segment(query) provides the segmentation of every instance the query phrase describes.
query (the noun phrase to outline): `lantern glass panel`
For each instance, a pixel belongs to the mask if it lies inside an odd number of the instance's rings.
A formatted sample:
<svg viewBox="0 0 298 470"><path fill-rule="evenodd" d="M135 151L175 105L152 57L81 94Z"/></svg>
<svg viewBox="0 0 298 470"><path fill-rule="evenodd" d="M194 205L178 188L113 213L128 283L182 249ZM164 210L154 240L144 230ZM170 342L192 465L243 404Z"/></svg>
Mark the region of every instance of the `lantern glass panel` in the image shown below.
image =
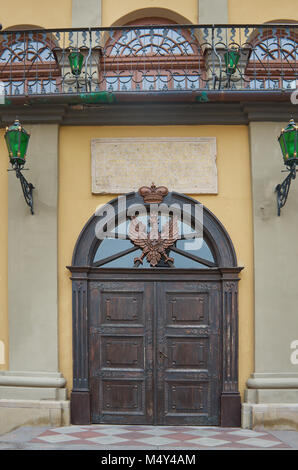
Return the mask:
<svg viewBox="0 0 298 470"><path fill-rule="evenodd" d="M21 125L17 122L10 126L5 134L5 138L8 150L11 163L17 163L20 165L25 165L26 153L30 136L24 129L19 126Z"/></svg>
<svg viewBox="0 0 298 470"><path fill-rule="evenodd" d="M79 51L73 51L72 53L71 51L68 57L71 69L73 75L78 76L80 75L82 69L84 57Z"/></svg>
<svg viewBox="0 0 298 470"><path fill-rule="evenodd" d="M290 131L284 134L284 138L286 145L288 157L286 158L290 159L295 158L294 151L295 153L295 147L296 133L293 129L293 131Z"/></svg>
<svg viewBox="0 0 298 470"><path fill-rule="evenodd" d="M294 122L295 121L290 121L290 122L285 130L284 130L279 138L279 141L283 156L285 163L290 163L292 160L297 159L297 136L298 130Z"/></svg>
<svg viewBox="0 0 298 470"><path fill-rule="evenodd" d="M21 131L20 134L20 141L19 154L20 152L19 158L20 158L25 162L26 155L29 139L29 135L23 131Z"/></svg>
<svg viewBox="0 0 298 470"><path fill-rule="evenodd" d="M230 74L233 74L236 70L236 69L240 56L239 52L236 50L230 50L224 54L224 58L226 67L226 72Z"/></svg>
<svg viewBox="0 0 298 470"><path fill-rule="evenodd" d="M286 160L287 156L286 157L287 153L286 145L285 143L283 134L282 134L279 139L279 141L282 153L284 160Z"/></svg>

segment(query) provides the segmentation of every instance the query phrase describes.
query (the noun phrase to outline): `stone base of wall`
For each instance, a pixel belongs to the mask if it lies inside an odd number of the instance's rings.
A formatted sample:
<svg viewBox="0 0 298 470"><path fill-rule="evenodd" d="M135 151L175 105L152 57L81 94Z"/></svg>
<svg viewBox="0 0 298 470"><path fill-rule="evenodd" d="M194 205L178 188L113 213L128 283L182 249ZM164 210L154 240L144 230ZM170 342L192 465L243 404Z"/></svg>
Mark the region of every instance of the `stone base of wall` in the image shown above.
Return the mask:
<svg viewBox="0 0 298 470"><path fill-rule="evenodd" d="M53 400L63 401L67 400L67 389L64 387L66 382L61 373L57 372L20 371L0 371L0 399L25 400Z"/></svg>
<svg viewBox="0 0 298 470"><path fill-rule="evenodd" d="M288 388L276 389L267 389L261 388L263 389L245 389L245 403L262 404L276 403L283 404L298 404L298 389Z"/></svg>
<svg viewBox="0 0 298 470"><path fill-rule="evenodd" d="M41 426L51 426L55 427L60 426L66 426L70 424L70 401L31 400L0 399L0 434L5 434L21 426L32 426L36 425Z"/></svg>
<svg viewBox="0 0 298 470"><path fill-rule="evenodd" d="M247 381L248 388L245 390L244 403L242 406L242 427L245 428L259 430L293 430L298 431L298 374L294 373L254 373Z"/></svg>
<svg viewBox="0 0 298 470"><path fill-rule="evenodd" d="M242 428L258 430L291 430L298 431L298 404L291 403L287 404L281 403L244 403L242 406Z"/></svg>

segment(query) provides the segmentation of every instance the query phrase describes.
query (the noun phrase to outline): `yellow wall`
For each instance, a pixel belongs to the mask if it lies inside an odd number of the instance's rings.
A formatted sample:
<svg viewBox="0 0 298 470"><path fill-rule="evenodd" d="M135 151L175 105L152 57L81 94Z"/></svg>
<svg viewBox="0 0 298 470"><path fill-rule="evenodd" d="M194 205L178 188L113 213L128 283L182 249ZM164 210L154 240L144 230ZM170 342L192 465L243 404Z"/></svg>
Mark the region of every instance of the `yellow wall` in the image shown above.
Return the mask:
<svg viewBox="0 0 298 470"><path fill-rule="evenodd" d="M73 249L79 234L85 223L94 212L97 206L112 199L114 195L96 196L91 194L90 140L94 138L137 137L188 137L217 136L219 191L218 195L205 195L197 198L211 210L222 222L228 231L234 244L238 258L238 264L245 267L241 274L239 298L240 359L239 363L240 373L240 389L243 394L245 382L253 371L253 256L251 190L248 133L247 126L213 126L115 127L110 127L60 127L59 182L59 331L59 369L67 380L67 386L70 390L72 386L72 305L70 273L65 267L71 264Z"/></svg>
<svg viewBox="0 0 298 470"><path fill-rule="evenodd" d="M15 0L11 2L0 0L1 11L0 22L2 23L3 29L15 26L16 25L31 25L49 29L62 28L66 28L71 27L72 0L54 0L48 1L42 0Z"/></svg>
<svg viewBox="0 0 298 470"><path fill-rule="evenodd" d="M124 23L141 16L164 16L182 23L198 23L198 0L141 0L102 0L102 26L109 26ZM49 2L37 0L15 0L11 3L0 0L1 12L0 20L4 29L17 25L31 25L46 28L66 28L71 27L72 17L72 0L53 0ZM298 21L298 12L295 8L296 0L262 0L252 0L248 2L236 0L228 0L228 7L229 23L248 23L255 24L278 20L290 21L294 20Z"/></svg>
<svg viewBox="0 0 298 470"><path fill-rule="evenodd" d="M279 20L282 20L286 23L294 20L298 21L297 0L252 0L248 1L240 0L228 0L228 7L229 23L240 24L261 24L267 22L271 22Z"/></svg>
<svg viewBox="0 0 298 470"><path fill-rule="evenodd" d="M8 346L9 342L8 333L8 273L7 266L8 228L7 222L8 218L8 174L7 170L9 166L9 161L4 139L4 130L0 128L0 222L0 268L0 341L4 342L5 350L5 363L0 365L0 369L8 370Z"/></svg>
<svg viewBox="0 0 298 470"><path fill-rule="evenodd" d="M186 22L197 23L197 0L185 0L182 2L179 0L142 0L142 2L135 0L102 0L102 26L110 26L119 23L119 19L124 18L124 22L133 20L137 17L150 16L160 16L167 17L182 23ZM14 2L5 2L5 6L1 7L1 16L0 21L4 29L18 25L31 25L49 29L62 28L70 28L72 23L72 0L52 0L49 2L37 0L20 0L14 0ZM138 11L146 9L143 13ZM0 5L5 1L0 0Z"/></svg>
<svg viewBox="0 0 298 470"><path fill-rule="evenodd" d="M184 0L182 3L181 0L142 0L141 2L137 0L122 0L117 2L109 0L102 0L102 26L109 26L117 24L123 24L141 17L160 16L175 20L182 23L197 23L198 17L197 19L198 5L197 0ZM111 7L112 2L114 7L112 9ZM176 14L173 16L173 11ZM122 21L118 22L120 18ZM140 10L146 10L143 12Z"/></svg>

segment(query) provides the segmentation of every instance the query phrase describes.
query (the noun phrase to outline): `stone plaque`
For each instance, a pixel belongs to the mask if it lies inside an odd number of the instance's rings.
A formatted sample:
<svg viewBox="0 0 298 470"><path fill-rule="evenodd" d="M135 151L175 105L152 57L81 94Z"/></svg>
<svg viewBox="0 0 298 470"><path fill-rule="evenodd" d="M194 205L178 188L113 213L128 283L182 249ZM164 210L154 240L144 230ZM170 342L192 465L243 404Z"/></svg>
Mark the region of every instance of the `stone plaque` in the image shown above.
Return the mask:
<svg viewBox="0 0 298 470"><path fill-rule="evenodd" d="M199 194L204 193L217 194L216 137L201 137L199 138L145 138L91 139L92 178L92 192L96 194L121 194L137 190L145 184L150 186L153 181L157 186L164 185L171 191L192 194Z"/></svg>

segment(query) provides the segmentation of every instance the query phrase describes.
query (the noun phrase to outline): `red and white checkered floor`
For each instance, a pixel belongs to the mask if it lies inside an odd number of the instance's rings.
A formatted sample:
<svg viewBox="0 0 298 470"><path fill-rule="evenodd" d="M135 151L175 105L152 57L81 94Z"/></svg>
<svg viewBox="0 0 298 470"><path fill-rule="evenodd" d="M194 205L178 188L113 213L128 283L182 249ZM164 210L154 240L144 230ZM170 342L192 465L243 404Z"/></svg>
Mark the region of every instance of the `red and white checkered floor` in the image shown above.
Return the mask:
<svg viewBox="0 0 298 470"><path fill-rule="evenodd" d="M114 425L99 425L77 426L73 426L48 429L38 436L31 440L31 443L63 445L75 445L75 447L81 446L85 448L89 446L106 446L120 449L133 448L139 449L146 448L161 448L173 449L177 448L192 449L290 449L290 447L268 432L262 431L256 431L237 428L199 427L150 426Z"/></svg>

